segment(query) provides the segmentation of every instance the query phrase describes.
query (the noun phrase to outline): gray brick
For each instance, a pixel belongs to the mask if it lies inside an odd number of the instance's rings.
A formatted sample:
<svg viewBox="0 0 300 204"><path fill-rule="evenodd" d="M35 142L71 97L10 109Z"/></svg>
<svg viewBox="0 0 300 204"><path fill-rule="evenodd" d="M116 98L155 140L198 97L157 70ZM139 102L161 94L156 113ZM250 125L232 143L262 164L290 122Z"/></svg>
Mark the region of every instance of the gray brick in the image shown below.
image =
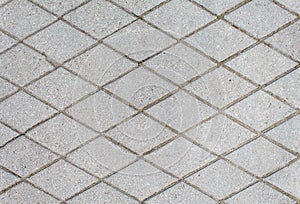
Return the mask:
<svg viewBox="0 0 300 204"><path fill-rule="evenodd" d="M218 154L224 153L236 147L246 141L255 136L256 135L243 127L222 115L219 115L202 124L197 126L189 131L185 133L190 138L214 152Z"/></svg>
<svg viewBox="0 0 300 204"><path fill-rule="evenodd" d="M142 154L148 151L167 140L175 136L175 134L165 127L161 125L157 122L142 114L140 114L121 124L108 132L107 133L108 135L119 142L137 153Z"/></svg>
<svg viewBox="0 0 300 204"><path fill-rule="evenodd" d="M203 73L216 64L199 54L190 48L180 43L172 47L151 59L144 62L144 66L145 65L151 68L160 74L161 74L174 82L180 84L194 77Z"/></svg>
<svg viewBox="0 0 300 204"><path fill-rule="evenodd" d="M193 188L183 183L180 183L156 196L152 198L148 201L145 202L148 204L164 204L183 203L200 203L211 204L216 203L212 199Z"/></svg>
<svg viewBox="0 0 300 204"><path fill-rule="evenodd" d="M17 41L5 34L1 32L0 33L0 52L4 52L3 51L17 43Z"/></svg>
<svg viewBox="0 0 300 204"><path fill-rule="evenodd" d="M85 0L71 0L67 1L59 0L54 0L50 1L46 0L34 0L34 2L44 7L50 11L58 15L61 15L76 7L80 5L80 4L85 2Z"/></svg>
<svg viewBox="0 0 300 204"><path fill-rule="evenodd" d="M237 52L249 46L255 42L255 41L237 29L222 21L219 21L215 23L198 32L190 37L186 39L186 41L201 51L214 58L219 61L223 60Z"/></svg>
<svg viewBox="0 0 300 204"><path fill-rule="evenodd" d="M129 23L134 20L134 17L128 14L122 10L107 1L92 1L88 3L63 17L67 20L73 23L90 34L97 38L102 38L108 35L121 28L125 25Z"/></svg>
<svg viewBox="0 0 300 204"><path fill-rule="evenodd" d="M165 0L154 0L150 1L146 0L133 0L129 1L125 0L114 0L114 2L115 2L121 6L124 7L130 11L137 15L140 15L156 6Z"/></svg>
<svg viewBox="0 0 300 204"><path fill-rule="evenodd" d="M229 204L234 204L238 203L243 204L254 203L275 204L283 204L281 203L290 204L295 204L296 202L284 195L266 185L262 183L257 183L259 184L256 184L227 200L225 201Z"/></svg>
<svg viewBox="0 0 300 204"><path fill-rule="evenodd" d="M270 85L266 87L266 89L277 95L281 97L292 104L296 107L300 108L300 94L299 90L300 82L300 70L298 69L294 71L282 78L281 78Z"/></svg>
<svg viewBox="0 0 300 204"><path fill-rule="evenodd" d="M226 112L240 120L250 126L258 130L262 130L267 127L280 120L292 113L293 109L269 95L261 91L259 91L226 110Z"/></svg>
<svg viewBox="0 0 300 204"><path fill-rule="evenodd" d="M80 191L80 190L96 181L96 179L90 175L68 163L64 161L60 160L37 174L28 179L36 185L39 186L54 195L62 199L65 199L71 196Z"/></svg>
<svg viewBox="0 0 300 204"><path fill-rule="evenodd" d="M96 41L87 36L69 25L61 21L59 21L49 27L34 35L24 41L34 47L40 51L45 53L50 59L55 61L61 63L77 54L81 51L85 49L95 43Z"/></svg>
<svg viewBox="0 0 300 204"><path fill-rule="evenodd" d="M242 171L234 167L222 160L219 161L196 173L187 179L188 181L197 186L204 191L214 196L219 199L223 198L228 195L244 187L254 181L256 180L250 176Z"/></svg>
<svg viewBox="0 0 300 204"><path fill-rule="evenodd" d="M45 193L37 189L25 182L22 183L10 189L4 193L0 195L0 198L1 202L6 203L15 203L26 204L28 200L29 201L33 203L50 204L56 204L58 201L52 197Z"/></svg>
<svg viewBox="0 0 300 204"><path fill-rule="evenodd" d="M116 78L128 71L137 65L114 51L110 49L102 44L101 44L83 54L68 62L65 66L82 76L98 85L103 85Z"/></svg>
<svg viewBox="0 0 300 204"><path fill-rule="evenodd" d="M22 86L39 77L43 74L53 69L50 63L47 62L44 56L43 56L29 48L21 44L20 44L15 47L11 49L4 54L0 56L0 74L5 77Z"/></svg>
<svg viewBox="0 0 300 204"><path fill-rule="evenodd" d="M290 60L277 52L262 44L261 44L243 53L237 57L225 64L241 73L248 78L259 84L263 84L266 83L274 78L279 75L290 69L296 65L296 63Z"/></svg>
<svg viewBox="0 0 300 204"><path fill-rule="evenodd" d="M167 174L166 174L155 168L149 164L143 161L139 161L126 168L110 177L106 180L125 191L141 200L147 197L156 192L162 188L175 181L175 179Z"/></svg>
<svg viewBox="0 0 300 204"><path fill-rule="evenodd" d="M116 145L102 137L100 137L81 148L77 150L68 156L68 160L69 160L85 169L90 172L91 172L100 177L106 176L109 173L117 171L128 164L136 159L135 155L120 147Z"/></svg>
<svg viewBox="0 0 300 204"><path fill-rule="evenodd" d="M56 155L50 152L44 148L33 142L29 140L24 137L21 137L6 145L6 146L0 149L0 164L4 166L17 174L21 176L27 176L53 160L58 157Z"/></svg>
<svg viewBox="0 0 300 204"><path fill-rule="evenodd" d="M214 19L214 16L205 11L191 3L187 1L187 2L179 0L175 0L170 2L155 10L143 18L154 24L163 30L178 38L180 38L203 26Z"/></svg>
<svg viewBox="0 0 300 204"><path fill-rule="evenodd" d="M18 88L12 84L5 80L1 78L0 79L0 99L3 98L8 95L13 93L14 92L18 90Z"/></svg>
<svg viewBox="0 0 300 204"><path fill-rule="evenodd" d="M97 136L97 133L90 130L73 120L61 114L53 118L38 126L32 130L27 133L28 136L52 150L60 154L64 154L79 146L79 145L96 136Z"/></svg>
<svg viewBox="0 0 300 204"><path fill-rule="evenodd" d="M300 61L300 41L298 37L296 37L300 35L300 23L299 21L284 29L282 30L266 40L266 42L271 43L273 46L289 55L295 59Z"/></svg>
<svg viewBox="0 0 300 204"><path fill-rule="evenodd" d="M148 25L142 21L138 20L127 27L122 29L103 41L107 43L117 50L122 52L136 60L141 60L145 59L167 47L176 41L167 36L158 30Z"/></svg>
<svg viewBox="0 0 300 204"><path fill-rule="evenodd" d="M1 123L0 124L0 146L4 145L6 143L10 140L19 135L18 134L18 133L9 128Z"/></svg>
<svg viewBox="0 0 300 204"><path fill-rule="evenodd" d="M201 167L210 161L214 159L214 156L188 141L182 138L178 138L170 143L155 151L145 157L164 169L176 175L177 176L181 177L191 172L196 169Z"/></svg>
<svg viewBox="0 0 300 204"><path fill-rule="evenodd" d="M232 22L239 27L247 31L256 37L260 38L270 33L286 23L296 18L297 17L284 10L267 0L255 0L250 2L244 6L224 17L228 20ZM248 17L251 16L251 18Z"/></svg>
<svg viewBox="0 0 300 204"><path fill-rule="evenodd" d="M297 20L300 4L294 0L94 0L0 0L0 203L161 203L220 203L225 204L237 203L296 204L299 199L299 162L297 158L300 150L299 125L299 76L298 62L300 58L299 24ZM254 40L269 34L262 42Z"/></svg>
<svg viewBox="0 0 300 204"><path fill-rule="evenodd" d="M72 204L93 203L106 203L121 204L128 203L133 204L137 204L138 202L128 197L111 187L104 183L101 183L84 192L70 200L68 203Z"/></svg>
<svg viewBox="0 0 300 204"><path fill-rule="evenodd" d="M80 102L74 106L66 110L68 113L80 121L98 131L103 131L120 122L131 115L134 114L134 110L128 106L113 98L104 92L101 91L97 93Z"/></svg>
<svg viewBox="0 0 300 204"><path fill-rule="evenodd" d="M299 1L287 0L278 0L278 2L282 4L287 7L287 8L292 10L293 11L297 12L299 15L300 11L300 3Z"/></svg>
<svg viewBox="0 0 300 204"><path fill-rule="evenodd" d="M142 67L140 67L114 82L104 87L105 88L126 100L138 108L142 108L158 99L167 94L176 88L174 85L165 81L146 69Z"/></svg>
<svg viewBox="0 0 300 204"><path fill-rule="evenodd" d="M18 177L17 177L12 174L5 171L1 169L0 170L0 179L1 177L0 184L0 191L12 185L18 181L19 180ZM0 199L1 201L1 196Z"/></svg>
<svg viewBox="0 0 300 204"><path fill-rule="evenodd" d="M27 88L30 92L48 102L58 108L62 109L84 96L97 89L98 88L94 86L65 70L61 68L53 72L34 83Z"/></svg>
<svg viewBox="0 0 300 204"><path fill-rule="evenodd" d="M54 16L46 12L28 1L16 0L17 1L12 1L1 8L0 9L0 15L2 16L0 22L0 27L21 39L51 23L56 19Z"/></svg>
<svg viewBox="0 0 300 204"><path fill-rule="evenodd" d="M214 71L207 74L195 81L188 85L186 88L194 93L212 104L221 108L222 107L237 99L255 88L256 87L241 78L223 68L220 68Z"/></svg>
<svg viewBox="0 0 300 204"><path fill-rule="evenodd" d="M298 189L300 188L300 178L299 174L300 162L298 161L294 163L276 173L269 177L268 178L267 180L271 182L273 184L286 192L291 194L297 197L298 198L300 197L300 193Z"/></svg>
<svg viewBox="0 0 300 204"><path fill-rule="evenodd" d="M299 153L300 153L300 133L299 135L300 129L299 125L300 123L300 117L299 115L295 117L282 124L271 130L266 133L266 135L278 142L295 151Z"/></svg>
<svg viewBox="0 0 300 204"><path fill-rule="evenodd" d="M195 0L195 2L196 2L203 6L209 10L219 15L223 13L227 10L233 7L239 3L243 1L241 0L213 0L215 1L207 0Z"/></svg>
<svg viewBox="0 0 300 204"><path fill-rule="evenodd" d="M270 172L274 170L287 164L291 160L296 157L286 151L266 140L262 138L258 138L258 139L248 144L228 155L227 158L237 164L243 167L256 175L261 177Z"/></svg>
<svg viewBox="0 0 300 204"><path fill-rule="evenodd" d="M192 126L214 114L216 112L212 108L201 102L195 98L189 95L183 91L180 91L166 99L147 110L146 112L163 122L169 125L179 131L183 131Z"/></svg>
<svg viewBox="0 0 300 204"><path fill-rule="evenodd" d="M0 119L4 122L19 130L20 131L24 132L34 125L46 119L55 113L56 111L48 106L22 91L15 94L1 103L0 104ZM22 101L22 103L19 102Z"/></svg>

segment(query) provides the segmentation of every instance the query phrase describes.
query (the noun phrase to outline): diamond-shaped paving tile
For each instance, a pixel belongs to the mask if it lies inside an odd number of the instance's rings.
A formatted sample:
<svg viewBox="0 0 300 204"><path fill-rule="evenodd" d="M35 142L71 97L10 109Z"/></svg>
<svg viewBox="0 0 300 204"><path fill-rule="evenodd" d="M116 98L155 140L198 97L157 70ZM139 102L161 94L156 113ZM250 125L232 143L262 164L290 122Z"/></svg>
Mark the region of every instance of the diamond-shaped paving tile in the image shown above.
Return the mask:
<svg viewBox="0 0 300 204"><path fill-rule="evenodd" d="M270 142L262 138L258 138L258 139L248 144L228 155L227 158L237 164L243 167L256 175L261 177L266 174L276 169L285 165L291 160L296 157L284 150Z"/></svg>
<svg viewBox="0 0 300 204"><path fill-rule="evenodd" d="M299 21L284 29L282 30L266 40L266 42L270 43L275 47L293 57L294 59L299 60L300 60L300 38L298 37L300 34L300 23Z"/></svg>
<svg viewBox="0 0 300 204"><path fill-rule="evenodd" d="M200 8L188 1L174 0L170 2L155 10L149 14L144 17L144 19L150 22L167 32L178 38L180 38L188 34L206 24L210 21L214 19L214 16L213 16L204 10Z"/></svg>
<svg viewBox="0 0 300 204"><path fill-rule="evenodd" d="M127 27L122 29L103 41L110 45L114 48L120 51L137 60L142 60L158 52L167 47L173 43L175 43L175 40L167 36L160 31L148 25L144 21L138 20Z"/></svg>
<svg viewBox="0 0 300 204"><path fill-rule="evenodd" d="M108 132L106 133L111 137L137 153L142 154L145 152L150 150L158 145L175 136L175 133L172 132L165 127L161 125L157 122L142 114L139 114L128 121L124 122Z"/></svg>
<svg viewBox="0 0 300 204"><path fill-rule="evenodd" d="M67 20L73 23L88 33L92 35L97 38L102 38L108 35L121 28L125 25L129 23L134 20L134 17L122 10L107 1L92 1L77 9L64 17Z"/></svg>
<svg viewBox="0 0 300 204"><path fill-rule="evenodd" d="M96 41L87 36L69 25L61 21L59 21L49 27L34 35L24 41L34 47L40 51L45 53L48 57L60 63L61 63L70 58L74 56L91 45L96 42Z"/></svg>
<svg viewBox="0 0 300 204"><path fill-rule="evenodd" d="M300 186L300 179L299 172L300 166L300 162L298 159L298 161L283 169L269 177L268 176L268 181L269 181L276 186L289 193L295 196L299 199L300 197L300 190L299 192Z"/></svg>
<svg viewBox="0 0 300 204"><path fill-rule="evenodd" d="M277 2L278 2L287 7L287 8L292 10L293 11L298 12L296 13L300 14L300 3L299 1L289 0L277 0Z"/></svg>
<svg viewBox="0 0 300 204"><path fill-rule="evenodd" d="M296 63L275 51L264 45L261 44L243 53L237 57L225 64L259 84L263 84L271 80L282 73L296 65Z"/></svg>
<svg viewBox="0 0 300 204"><path fill-rule="evenodd" d="M4 6L0 9L0 13L1 17L0 22L0 27L14 35L19 38L23 38L54 21L57 18L38 7L28 1L20 0L14 0Z"/></svg>
<svg viewBox="0 0 300 204"><path fill-rule="evenodd" d="M262 91L259 91L248 97L243 100L235 105L226 110L226 112L240 120L246 124L258 130L262 130L267 127L280 120L292 113L293 109L269 95Z"/></svg>
<svg viewBox="0 0 300 204"><path fill-rule="evenodd" d="M177 87L172 84L167 82L146 69L142 67L133 71L116 81L112 83L105 87L105 88L126 100L138 108L142 108L153 102L158 99L167 94Z"/></svg>
<svg viewBox="0 0 300 204"><path fill-rule="evenodd" d="M81 4L85 2L85 0L71 0L67 1L61 0L50 0L52 1L44 0L33 0L33 1L49 10L50 11L58 15L62 15L70 10L75 8Z"/></svg>
<svg viewBox="0 0 300 204"><path fill-rule="evenodd" d="M176 175L177 176L181 177L196 169L201 167L214 158L211 154L205 151L183 138L179 138L164 146L158 150L153 152L145 157L150 160L159 166L168 171Z"/></svg>
<svg viewBox="0 0 300 204"><path fill-rule="evenodd" d="M146 112L163 122L169 125L179 131L183 131L190 127L214 114L215 112L214 110L205 104L183 91L180 91L166 99L150 108Z"/></svg>
<svg viewBox="0 0 300 204"><path fill-rule="evenodd" d="M157 5L164 1L165 0L151 0L153 1L145 0L130 0L132 1L124 0L114 0L114 2L115 2L121 6L127 9L137 15L140 15L156 6Z"/></svg>
<svg viewBox="0 0 300 204"><path fill-rule="evenodd" d="M81 170L68 163L64 161L60 160L49 167L29 178L29 180L38 186L56 196L62 199L65 199L73 195L91 184L97 180L95 178Z"/></svg>
<svg viewBox="0 0 300 204"><path fill-rule="evenodd" d="M83 80L62 68L60 68L53 72L34 83L25 89L27 89L35 95L45 100L56 107L62 109L84 96L93 91L94 91L98 88Z"/></svg>
<svg viewBox="0 0 300 204"><path fill-rule="evenodd" d="M13 45L17 43L17 41L12 38L1 32L0 33L0 52L2 52Z"/></svg>
<svg viewBox="0 0 300 204"><path fill-rule="evenodd" d="M205 75L187 86L186 88L202 98L206 100L215 106L222 107L237 99L243 95L249 92L256 87L241 78L221 67Z"/></svg>
<svg viewBox="0 0 300 204"><path fill-rule="evenodd" d="M145 62L143 64L149 67L176 83L180 84L206 71L210 68L214 66L215 64L207 58L199 54L190 48L180 43L167 50Z"/></svg>
<svg viewBox="0 0 300 204"><path fill-rule="evenodd" d="M145 202L148 204L160 204L165 203L163 204L180 203L188 203L192 204L193 203L198 203L213 204L216 202L209 197L203 194L199 191L186 184L182 183L180 183L169 189L152 198L148 201Z"/></svg>
<svg viewBox="0 0 300 204"><path fill-rule="evenodd" d="M214 196L219 199L223 198L232 193L237 191L242 188L246 186L255 180L254 178L224 161L220 160L215 163L201 170L193 175L186 180L191 183L197 186L202 190Z"/></svg>
<svg viewBox="0 0 300 204"><path fill-rule="evenodd" d="M102 85L118 77L128 71L132 68L136 66L136 64L112 50L102 44L101 44L83 54L68 62L65 66L69 68L73 71L99 85Z"/></svg>
<svg viewBox="0 0 300 204"><path fill-rule="evenodd" d="M138 161L105 180L120 188L131 195L132 195L141 200L142 200L149 196L158 191L169 184L175 181L175 178L171 177L170 175L166 174L155 168L149 164L143 161Z"/></svg>
<svg viewBox="0 0 300 204"><path fill-rule="evenodd" d="M1 169L0 170L0 191L10 186L15 183L19 180L18 177L17 177L12 174L5 171ZM1 196L0 199L1 201Z"/></svg>
<svg viewBox="0 0 300 204"><path fill-rule="evenodd" d="M221 154L228 151L251 138L254 137L255 134L244 128L238 124L229 119L222 115L218 115L210 120L200 125L199 125L185 133L186 135L200 144L206 147L217 154Z"/></svg>
<svg viewBox="0 0 300 204"><path fill-rule="evenodd" d="M0 100L6 96L13 93L14 92L18 90L18 88L12 84L5 80L1 78L0 79Z"/></svg>
<svg viewBox="0 0 300 204"><path fill-rule="evenodd" d="M23 132L24 132L31 127L36 124L49 117L55 113L55 110L27 94L22 91L15 94L4 101L0 105L0 120Z"/></svg>
<svg viewBox="0 0 300 204"><path fill-rule="evenodd" d="M136 159L136 156L128 151L116 145L104 138L100 137L77 150L68 156L68 160L72 161L74 163L90 172L91 172L100 177L107 175L108 173L116 171L120 169Z"/></svg>
<svg viewBox="0 0 300 204"><path fill-rule="evenodd" d="M45 60L45 57L36 52L29 48L21 44L19 44L0 56L0 74L5 77L22 86L44 74L44 73L53 69L52 65Z"/></svg>
<svg viewBox="0 0 300 204"><path fill-rule="evenodd" d="M217 14L218 15L222 14L222 13L238 4L239 3L243 1L241 0L207 0L193 0L203 6L209 10Z"/></svg>
<svg viewBox="0 0 300 204"><path fill-rule="evenodd" d="M297 116L291 119L277 127L267 132L266 135L278 142L291 149L299 153L300 153L300 125L299 127L300 121L300 115Z"/></svg>
<svg viewBox="0 0 300 204"><path fill-rule="evenodd" d="M231 204L238 204L236 203L243 204L255 203L259 204L263 203L264 204L295 204L295 201L294 201L288 197L281 193L262 183L258 183L250 187L238 194L227 200L226 199L226 203Z"/></svg>
<svg viewBox="0 0 300 204"><path fill-rule="evenodd" d="M24 137L21 137L8 144L0 149L0 164L11 170L17 174L21 176L26 176L32 173L53 160L58 156L50 152L46 149L33 142L29 140Z"/></svg>
<svg viewBox="0 0 300 204"><path fill-rule="evenodd" d="M72 107L66 110L67 112L77 119L89 126L99 131L103 131L120 122L134 113L133 109L108 95L102 91L101 91L84 100Z"/></svg>
<svg viewBox="0 0 300 204"><path fill-rule="evenodd" d="M38 126L32 130L27 133L28 136L52 150L60 154L64 154L70 151L86 141L96 136L97 134L71 119L62 114L61 114L53 118Z"/></svg>
<svg viewBox="0 0 300 204"><path fill-rule="evenodd" d="M296 70L282 78L281 78L273 83L267 87L265 88L268 90L277 95L281 97L295 106L299 108L300 108L300 94L299 90L300 84L300 69L298 69Z"/></svg>
<svg viewBox="0 0 300 204"><path fill-rule="evenodd" d="M272 1L266 0L253 0L247 4L229 14L229 15L225 16L226 19L232 22L239 27L247 31L256 37L260 38L270 33L275 30L279 27L292 20L296 17L287 11L272 3Z"/></svg>
<svg viewBox="0 0 300 204"><path fill-rule="evenodd" d="M217 21L219 22L213 24L198 32L185 40L198 49L217 60L221 61L235 53L247 47L255 42L255 41L237 29L226 23L222 21Z"/></svg>
<svg viewBox="0 0 300 204"><path fill-rule="evenodd" d="M28 201L32 203L41 203L54 204L58 203L58 201L52 197L45 193L35 188L29 184L25 182L24 182L10 189L4 193L0 195L0 201L3 203L24 203Z"/></svg>
<svg viewBox="0 0 300 204"><path fill-rule="evenodd" d="M6 143L15 137L18 136L18 133L9 128L1 123L0 124L0 146L4 145Z"/></svg>
<svg viewBox="0 0 300 204"><path fill-rule="evenodd" d="M106 204L104 203L119 204L129 203L132 204L137 204L138 202L111 187L104 183L99 184L71 199L71 200L67 202L71 204L94 203L101 203Z"/></svg>

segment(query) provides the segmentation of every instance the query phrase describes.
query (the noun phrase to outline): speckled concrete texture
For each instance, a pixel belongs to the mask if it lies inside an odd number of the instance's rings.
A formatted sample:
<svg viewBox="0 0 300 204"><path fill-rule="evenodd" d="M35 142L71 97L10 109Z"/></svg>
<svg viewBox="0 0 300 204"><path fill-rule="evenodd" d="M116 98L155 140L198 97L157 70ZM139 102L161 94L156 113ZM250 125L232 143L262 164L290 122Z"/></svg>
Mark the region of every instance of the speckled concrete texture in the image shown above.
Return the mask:
<svg viewBox="0 0 300 204"><path fill-rule="evenodd" d="M0 204L36 204L40 203L74 204L300 204L300 1L296 0L66 0L0 0Z"/></svg>

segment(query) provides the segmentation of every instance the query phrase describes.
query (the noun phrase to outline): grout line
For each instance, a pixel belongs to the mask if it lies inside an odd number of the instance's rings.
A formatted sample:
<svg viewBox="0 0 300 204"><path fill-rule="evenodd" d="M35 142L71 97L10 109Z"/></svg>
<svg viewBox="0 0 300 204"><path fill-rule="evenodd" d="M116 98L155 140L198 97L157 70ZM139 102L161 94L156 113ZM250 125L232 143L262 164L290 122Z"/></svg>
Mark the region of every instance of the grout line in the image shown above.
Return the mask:
<svg viewBox="0 0 300 204"><path fill-rule="evenodd" d="M300 17L300 13L299 15L298 13L293 11L294 10L291 10L283 4L282 4L276 0L271 0L273 3L282 9L283 9L296 16Z"/></svg>
<svg viewBox="0 0 300 204"><path fill-rule="evenodd" d="M126 191L122 192L123 193ZM159 6L157 8L159 8ZM40 99L37 99L40 100ZM120 99L122 99L120 98ZM129 105L127 104L127 105ZM244 4L243 4L244 5ZM160 6L161 6L161 5ZM242 6L242 5L241 5ZM231 12L231 11L230 11ZM226 12L225 12L226 13ZM177 44L177 43L176 44ZM54 71L54 70L53 70ZM1 193L0 194L1 194Z"/></svg>
<svg viewBox="0 0 300 204"><path fill-rule="evenodd" d="M7 1L1 4L0 3L0 8L4 7L5 6L14 0L7 0Z"/></svg>

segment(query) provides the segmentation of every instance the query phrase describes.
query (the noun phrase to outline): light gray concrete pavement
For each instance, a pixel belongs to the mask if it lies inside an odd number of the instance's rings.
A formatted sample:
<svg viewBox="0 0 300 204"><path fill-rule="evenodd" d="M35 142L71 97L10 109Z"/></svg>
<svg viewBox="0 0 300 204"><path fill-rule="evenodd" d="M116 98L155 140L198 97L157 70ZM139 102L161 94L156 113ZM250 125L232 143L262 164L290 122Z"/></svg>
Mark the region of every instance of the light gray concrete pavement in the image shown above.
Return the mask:
<svg viewBox="0 0 300 204"><path fill-rule="evenodd" d="M296 0L58 0L0 0L0 204L58 203L133 204L138 203L185 204L300 204L300 1Z"/></svg>

